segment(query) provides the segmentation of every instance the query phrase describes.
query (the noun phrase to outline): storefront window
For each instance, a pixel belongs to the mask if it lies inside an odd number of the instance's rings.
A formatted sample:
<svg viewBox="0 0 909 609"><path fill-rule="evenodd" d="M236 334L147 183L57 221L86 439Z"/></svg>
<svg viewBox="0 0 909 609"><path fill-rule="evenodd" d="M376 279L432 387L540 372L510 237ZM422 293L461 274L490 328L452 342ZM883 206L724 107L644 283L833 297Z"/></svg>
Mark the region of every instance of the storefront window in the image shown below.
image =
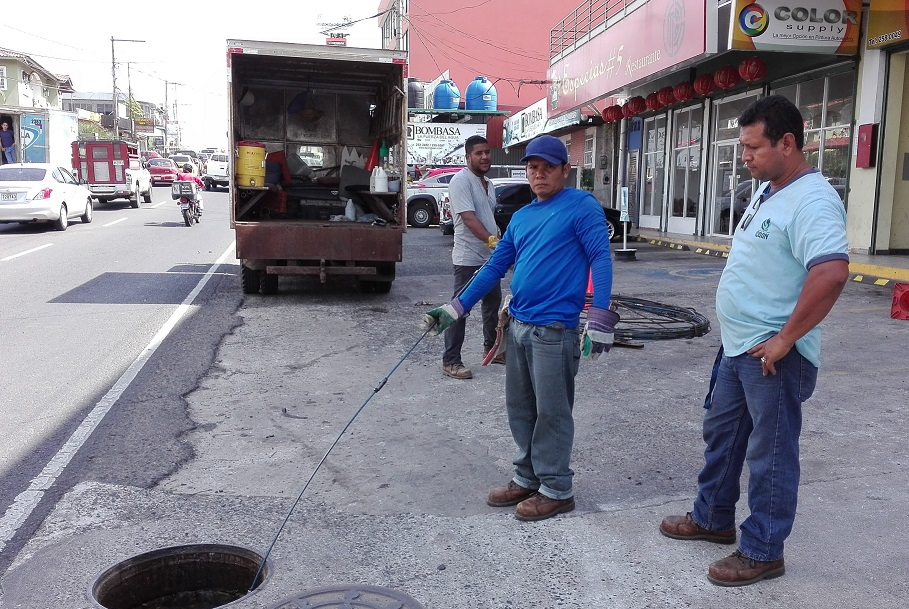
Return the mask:
<svg viewBox="0 0 909 609"><path fill-rule="evenodd" d="M855 72L849 71L773 89L770 93L783 95L796 103L803 115L805 122L805 142L803 150L809 163L818 168L834 187L841 198L845 201L846 183L849 167L849 151L851 142L854 105L854 94Z"/></svg>

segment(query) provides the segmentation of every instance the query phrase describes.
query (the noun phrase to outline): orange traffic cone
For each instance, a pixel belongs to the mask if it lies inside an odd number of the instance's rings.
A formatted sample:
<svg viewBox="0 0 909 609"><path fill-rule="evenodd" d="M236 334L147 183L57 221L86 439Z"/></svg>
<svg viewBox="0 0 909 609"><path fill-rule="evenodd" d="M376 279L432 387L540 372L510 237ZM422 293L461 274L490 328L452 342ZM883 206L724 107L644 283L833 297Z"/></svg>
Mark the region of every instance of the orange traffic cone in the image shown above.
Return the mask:
<svg viewBox="0 0 909 609"><path fill-rule="evenodd" d="M377 137L367 159L365 165L365 170L370 172L377 166L379 161L380 145L380 141Z"/></svg>
<svg viewBox="0 0 909 609"><path fill-rule="evenodd" d="M909 320L909 284L905 283L895 283L894 288L891 312L891 317L894 319Z"/></svg>

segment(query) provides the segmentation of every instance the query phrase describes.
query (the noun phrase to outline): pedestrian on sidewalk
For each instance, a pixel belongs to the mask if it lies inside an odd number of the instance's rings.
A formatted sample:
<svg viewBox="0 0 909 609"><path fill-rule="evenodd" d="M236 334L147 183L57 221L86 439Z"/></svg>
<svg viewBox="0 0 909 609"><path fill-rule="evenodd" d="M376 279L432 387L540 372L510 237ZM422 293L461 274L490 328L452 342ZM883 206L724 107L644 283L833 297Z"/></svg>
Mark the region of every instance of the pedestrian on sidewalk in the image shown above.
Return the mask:
<svg viewBox="0 0 909 609"><path fill-rule="evenodd" d="M453 176L449 184L449 196L454 229L454 243L452 251L452 259L454 271L454 297L470 281L474 274L489 258L498 241L499 232L494 217L494 208L496 203L494 186L486 176L491 167L490 147L485 137L475 135L468 138L465 143L466 167ZM472 371L463 364L461 352L465 337L466 319L461 317L445 331L445 349L442 362L443 375L458 379L472 379ZM496 340L496 329L502 298L501 284L497 281L481 299L485 356ZM492 361L504 364L504 353Z"/></svg>
<svg viewBox="0 0 909 609"><path fill-rule="evenodd" d="M734 233L732 247L716 292L716 310L721 330L722 346L715 362L703 422L706 461L698 477L698 492L691 513L664 518L658 530L670 538L729 544L736 543L735 510L740 494L740 479L745 462L749 470L748 502L750 514L742 523L737 552L710 565L707 578L718 586L740 586L784 575L784 543L792 529L796 511L799 476L799 439L802 423L802 405L814 392L820 356L820 323L829 313L849 277L844 205L834 188L809 164L803 152L804 123L799 109L786 98L775 94L752 103L738 119L743 162L761 184Z"/></svg>
<svg viewBox="0 0 909 609"><path fill-rule="evenodd" d="M612 347L614 327L619 315L609 310L612 281L612 266L608 232L602 207L592 194L565 186L570 170L566 146L556 138L545 134L529 142L523 162L536 199L515 213L491 257L462 294L445 306L426 312L423 328L445 329L461 318L514 266L509 307L511 322L507 328L505 399L510 429L517 448L514 460L514 476L507 486L490 490L487 503L493 507L517 506L515 515L518 520L537 521L575 509L570 462L574 436L573 412L576 376L581 355L579 327L590 272L594 283L594 301L588 312L587 330L593 359Z"/></svg>
<svg viewBox="0 0 909 609"><path fill-rule="evenodd" d="M16 162L16 142L15 133L11 130L9 121L5 119L0 124L0 149L3 155L3 162L8 164Z"/></svg>

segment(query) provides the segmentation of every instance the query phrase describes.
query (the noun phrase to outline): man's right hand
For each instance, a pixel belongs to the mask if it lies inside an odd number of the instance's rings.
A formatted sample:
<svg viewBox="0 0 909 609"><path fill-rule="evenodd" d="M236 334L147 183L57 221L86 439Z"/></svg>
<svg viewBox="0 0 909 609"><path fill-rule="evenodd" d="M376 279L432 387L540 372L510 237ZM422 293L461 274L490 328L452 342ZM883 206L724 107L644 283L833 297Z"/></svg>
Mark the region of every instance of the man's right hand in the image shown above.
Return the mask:
<svg viewBox="0 0 909 609"><path fill-rule="evenodd" d="M460 318L464 316L464 311L463 307L458 299L454 298L450 303L426 312L423 317L420 327L422 330L427 331L434 335L437 335L449 327Z"/></svg>
<svg viewBox="0 0 909 609"><path fill-rule="evenodd" d="M499 241L498 237L494 235L490 235L485 242L485 246L490 249L495 249Z"/></svg>

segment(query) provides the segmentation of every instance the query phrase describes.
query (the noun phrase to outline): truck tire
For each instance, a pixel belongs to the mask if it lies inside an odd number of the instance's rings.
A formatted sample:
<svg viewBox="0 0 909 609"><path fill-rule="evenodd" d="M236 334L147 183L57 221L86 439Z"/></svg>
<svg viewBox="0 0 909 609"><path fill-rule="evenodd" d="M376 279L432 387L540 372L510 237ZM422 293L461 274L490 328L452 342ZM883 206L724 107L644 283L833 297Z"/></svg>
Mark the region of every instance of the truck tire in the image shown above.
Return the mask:
<svg viewBox="0 0 909 609"><path fill-rule="evenodd" d="M143 202L149 204L153 202L152 195L152 187L150 183L148 190L144 193L143 194Z"/></svg>
<svg viewBox="0 0 909 609"><path fill-rule="evenodd" d="M204 182L204 189L207 191L211 191L213 187L213 185L210 179L205 179Z"/></svg>
<svg viewBox="0 0 909 609"><path fill-rule="evenodd" d="M430 206L430 202L425 199L418 199L408 203L407 207L408 217L408 224L416 228L425 228L429 226L435 214Z"/></svg>
<svg viewBox="0 0 909 609"><path fill-rule="evenodd" d="M129 198L130 203L132 208L139 208L139 196L140 198L139 190L139 186L137 182L134 189Z"/></svg>
<svg viewBox="0 0 909 609"><path fill-rule="evenodd" d="M250 269L246 267L241 267L241 286L243 294L258 294L261 287L261 271Z"/></svg>
<svg viewBox="0 0 909 609"><path fill-rule="evenodd" d="M270 295L278 293L278 275L265 272L261 272L260 278L261 286L261 291L263 295Z"/></svg>

